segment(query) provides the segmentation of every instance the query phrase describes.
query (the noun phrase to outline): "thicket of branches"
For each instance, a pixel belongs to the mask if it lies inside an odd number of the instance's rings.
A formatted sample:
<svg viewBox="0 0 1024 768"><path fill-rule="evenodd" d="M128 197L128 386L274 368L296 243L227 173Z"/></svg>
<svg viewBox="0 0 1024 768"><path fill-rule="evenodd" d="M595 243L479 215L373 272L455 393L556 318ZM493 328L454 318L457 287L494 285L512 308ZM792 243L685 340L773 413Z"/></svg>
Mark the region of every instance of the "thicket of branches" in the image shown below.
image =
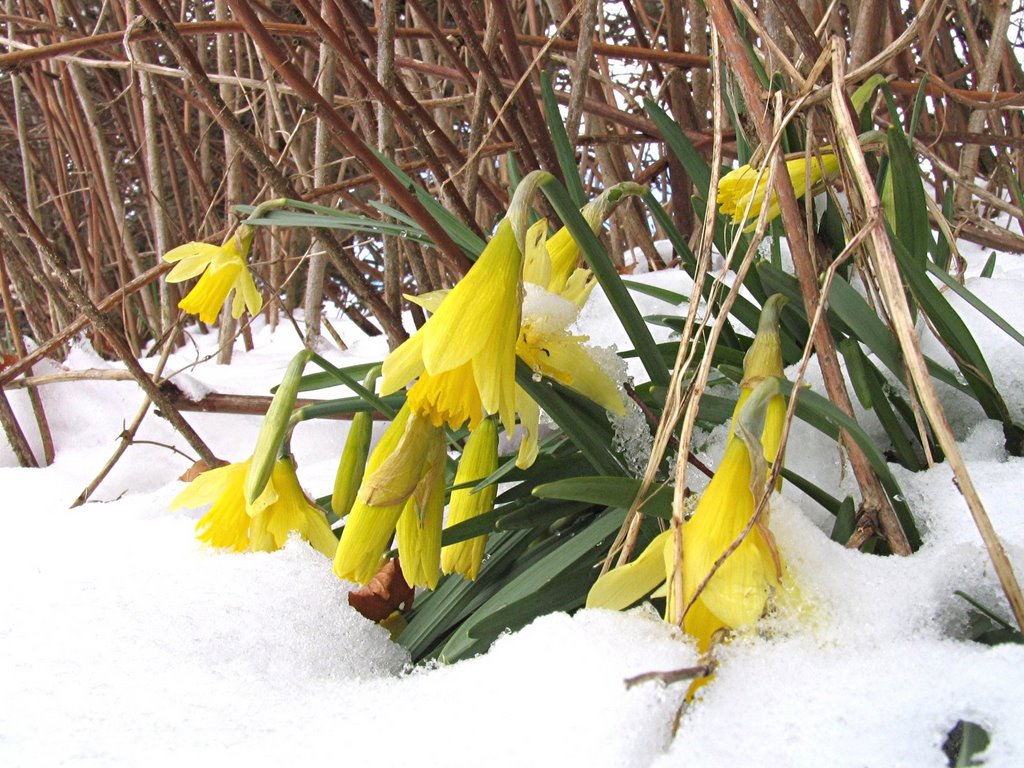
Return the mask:
<svg viewBox="0 0 1024 768"><path fill-rule="evenodd" d="M666 108L700 150L711 148L710 24L704 4L695 0L656 2L460 2L324 0L289 3L47 2L8 0L5 7L0 108L4 280L10 288L8 352L22 333L42 343L69 326L83 311L40 263L39 249L48 248L137 351L171 327L178 289L153 279L162 252L189 239L221 239L233 225L232 206L280 195L380 216L368 203L379 200L425 221L413 196L381 182L371 146L420 179L458 219L484 235L507 204L510 162L520 172L542 167L559 173L539 94L542 73L552 78L588 192L627 179L657 187L681 232L691 234L699 227L690 204L692 185L683 168L667 155L639 100L649 96ZM851 73L888 75L895 96L908 110L926 77L927 104L918 130L916 150L929 160L936 198L955 188L954 222L960 234L1000 248L1021 249L1024 240L988 224L993 210L1021 208L1000 201L1019 198L1024 140L1020 20L1010 2L912 2L873 0L852 4L781 0L751 6L742 0L731 7L776 85L791 99L815 84L813 66L828 34L846 38ZM449 240L428 248L408 239L333 232L313 239L291 228L263 238L258 274L280 302L267 306L272 323L282 311L305 303L314 333L325 296L398 339L402 288L438 288L466 268L465 258ZM612 224L612 253L637 245L652 260L654 232L638 206ZM725 159L737 154L737 137L731 130L722 136ZM25 226L24 215L37 224L44 244ZM752 127L739 140L757 145Z"/></svg>
<svg viewBox="0 0 1024 768"><path fill-rule="evenodd" d="M153 400L187 437L191 431L134 360L152 342L174 337L181 287L165 283L160 255L185 240L221 241L238 223L232 207L284 196L383 220L387 209L417 225L429 240L333 229L263 228L254 251L271 324L304 306L309 338L336 332L322 309L329 300L371 332L402 340L402 293L448 286L469 266L465 253L385 163L393 162L425 187L460 224L485 237L505 209L511 185L528 170L545 168L565 180L550 127L563 119L586 197L623 179L648 183L667 211L674 230L696 242L702 220L692 201L696 187L644 107L644 98L662 107L709 162L716 137L722 162L746 158L766 141L766 118L800 106L789 130L830 143L836 137L824 105L829 93L831 39L844 44L847 93L875 73L887 77L893 102L875 105L875 128L919 106L913 146L932 181L930 192L955 234L999 249L1024 250L1024 239L991 223L1000 212L1021 219L1024 80L1019 3L869 0L849 4L802 0L726 4L717 0L488 2L308 0L280 4L222 0L193 4L151 0L100 2L5 0L0 58L0 283L5 313L3 387L83 330L101 353L122 358ZM634 247L655 267L664 225L632 201L612 220L608 243L613 258ZM221 359L228 362L237 324L223 314ZM0 415L13 444L22 443L5 398L0 397ZM726 114L714 129L715 71ZM762 71L762 82L737 65L740 51ZM548 82L557 107L541 98ZM189 437L202 456L202 440Z"/></svg>

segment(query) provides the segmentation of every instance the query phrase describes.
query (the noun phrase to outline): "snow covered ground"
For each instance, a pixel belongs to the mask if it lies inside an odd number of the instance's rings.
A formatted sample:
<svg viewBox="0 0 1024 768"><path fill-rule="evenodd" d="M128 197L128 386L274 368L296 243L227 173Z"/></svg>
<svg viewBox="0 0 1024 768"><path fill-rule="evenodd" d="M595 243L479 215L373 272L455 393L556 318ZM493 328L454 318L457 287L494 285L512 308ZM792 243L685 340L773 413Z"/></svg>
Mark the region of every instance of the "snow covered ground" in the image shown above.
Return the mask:
<svg viewBox="0 0 1024 768"><path fill-rule="evenodd" d="M58 451L51 468L22 470L5 444L0 446L0 659L0 766L279 764L462 766L946 766L945 735L961 719L981 724L991 735L987 766L1024 766L1024 646L987 647L966 640L968 606L952 593L960 589L1009 616L984 549L946 464L917 475L897 470L927 542L910 558L880 558L845 549L828 539L829 519L788 485L773 508L773 526L801 599L723 649L718 675L672 731L684 686L647 683L626 690L625 677L693 665L696 651L650 612L554 614L499 640L488 654L447 667L410 669L404 651L346 604L348 585L335 580L328 560L298 540L273 554L224 554L196 542L192 529L202 511L168 511L190 460L158 445L134 445L84 508L67 508L109 456L142 399L132 382L96 381L47 385L41 392ZM950 412L975 482L1014 564L1024 563L1024 460L1004 454L1000 427L959 399ZM258 327L254 352L237 351L230 368L206 362L185 372L189 390L265 394L301 343L287 323L274 332ZM315 496L329 491L346 427L342 421L300 424L294 439L301 480ZM966 307L964 311L1016 416L1024 421L1024 348ZM790 467L839 495L855 486L828 440L797 423L787 456ZM1024 258L1000 254L993 279L973 278L969 285L1017 328L1024 328ZM221 458L240 461L250 453L260 421L254 417L187 414L193 425ZM324 353L337 364L380 359L386 346L337 321L350 350ZM603 298L596 295L580 321L596 344L622 343ZM190 451L159 417L149 414L138 437ZM198 337L173 357L168 370L182 368L213 350L213 337ZM62 366L71 370L112 367L80 344ZM685 276L668 270L636 278L677 290L685 290ZM22 391L8 393L26 431L34 423ZM725 442L723 429L710 436L704 453L715 462ZM643 313L671 311L653 298L637 296ZM985 254L972 254L975 275Z"/></svg>

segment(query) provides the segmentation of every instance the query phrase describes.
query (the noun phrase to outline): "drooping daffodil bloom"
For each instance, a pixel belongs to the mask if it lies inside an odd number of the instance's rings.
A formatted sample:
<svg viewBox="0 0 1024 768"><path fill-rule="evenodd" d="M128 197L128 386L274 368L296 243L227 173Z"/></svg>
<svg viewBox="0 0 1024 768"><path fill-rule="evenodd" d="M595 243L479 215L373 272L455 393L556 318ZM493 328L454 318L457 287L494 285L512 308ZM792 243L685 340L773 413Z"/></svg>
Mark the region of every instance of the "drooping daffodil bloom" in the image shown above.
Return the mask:
<svg viewBox="0 0 1024 768"><path fill-rule="evenodd" d="M757 335L744 359L744 376L723 459L694 511L681 528L683 594L677 597L669 588L675 563L675 540L671 529L657 536L633 562L609 571L598 579L588 595L587 606L622 609L649 595L667 596L666 620L672 620L678 599L685 610L683 629L695 639L701 651L707 651L715 634L724 629L735 629L756 621L765 611L770 595L780 584L782 566L764 513L747 531L765 487L769 469L779 450L786 408L777 383L783 372L778 330L779 313L786 300L777 295L770 298L763 309Z"/></svg>
<svg viewBox="0 0 1024 768"><path fill-rule="evenodd" d="M196 526L197 538L211 546L239 551L274 551L283 547L291 532L297 532L315 548L328 556L333 556L337 542L323 511L307 497L300 486L292 460L280 457L275 464L267 485L253 504L247 504L244 491L245 480L252 459L230 464L202 473L171 501L171 508L212 505Z"/></svg>
<svg viewBox="0 0 1024 768"><path fill-rule="evenodd" d="M381 394L391 394L419 377L406 395L412 409L439 427L445 424L457 429L467 422L472 430L487 414L498 414L506 430L512 432L515 424L515 345L520 323L522 254L517 244L511 220L505 217L480 256L464 277L444 296L427 322L388 356L382 366Z"/></svg>
<svg viewBox="0 0 1024 768"><path fill-rule="evenodd" d="M256 287L246 262L254 234L253 228L243 223L224 244L219 246L201 242L189 242L164 253L163 260L176 264L166 278L167 282L176 283L201 275L195 286L179 303L179 308L191 314L196 314L204 324L215 322L223 305L233 291L231 313L237 320L246 308L252 316L262 309L262 298Z"/></svg>
<svg viewBox="0 0 1024 768"><path fill-rule="evenodd" d="M767 221L771 221L781 213L777 195L773 190L768 195L768 168L762 171L747 164L730 171L719 180L717 202L722 213L731 216L736 224L749 224L744 231L749 232L756 228L756 221L764 205L768 205ZM797 197L801 197L818 187L825 179L832 178L839 172L839 158L833 152L822 152L820 158L812 157L809 164L806 158L800 157L786 161L786 168ZM808 183L808 165L810 170Z"/></svg>
<svg viewBox="0 0 1024 768"><path fill-rule="evenodd" d="M589 337L569 332L595 284L591 271L578 266L579 248L566 226L547 239L547 221L541 220L530 227L525 237L524 292L522 323L516 349L518 355L531 369L536 377L547 377L575 390L616 415L624 414L623 396L617 384L595 361L584 345ZM516 406L524 432L516 464L524 469L532 464L538 452L539 407L520 386L516 389ZM582 209L581 214L595 233L625 196L644 193L645 187L632 183L622 183L606 190Z"/></svg>

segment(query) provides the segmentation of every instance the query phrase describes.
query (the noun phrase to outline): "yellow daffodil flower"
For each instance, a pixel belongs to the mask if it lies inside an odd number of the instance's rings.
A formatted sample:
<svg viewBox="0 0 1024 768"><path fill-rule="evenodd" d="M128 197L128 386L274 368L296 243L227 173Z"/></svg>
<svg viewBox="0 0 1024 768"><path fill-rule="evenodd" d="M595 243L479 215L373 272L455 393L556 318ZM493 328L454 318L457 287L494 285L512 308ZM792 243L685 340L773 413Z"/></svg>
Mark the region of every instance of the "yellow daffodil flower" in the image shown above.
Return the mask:
<svg viewBox="0 0 1024 768"><path fill-rule="evenodd" d="M577 391L616 415L624 414L623 398L618 386L594 360L584 345L588 336L571 334L568 328L575 322L595 283L590 270L576 267L579 255L578 247L565 226L546 241L547 222L541 219L529 228L526 236L523 317L516 348L517 354L531 369L537 377L545 376ZM516 406L524 432L516 465L526 469L537 458L540 409L521 387L516 388ZM607 202L607 191L580 211L591 226L597 230L614 206Z"/></svg>
<svg viewBox="0 0 1024 768"><path fill-rule="evenodd" d="M756 524L712 575L714 565L736 542L754 514L756 501L754 489L762 489L768 464L751 460L752 452L763 452L759 439L752 448L740 435L728 440L725 454L711 482L702 495L692 516L682 527L683 606L691 605L684 617L683 628L697 643L702 652L707 650L715 633L724 628L734 629L752 623L763 615L770 594L779 584L781 569L771 534L764 522ZM621 610L648 595L667 596L666 620L672 617L676 598L665 586L671 579L675 549L672 531L665 531L654 539L635 561L608 572L598 579L588 595L587 606ZM768 378L744 404L741 418L763 417L769 400L778 392L777 380ZM694 601L698 587L708 579Z"/></svg>
<svg viewBox="0 0 1024 768"><path fill-rule="evenodd" d="M254 234L252 227L244 224L221 246L198 242L190 242L168 251L163 257L164 261L177 263L165 279L171 283L181 282L201 274L200 279L188 294L179 302L178 307L191 314L197 314L203 323L215 323L221 308L233 290L232 315L238 319L246 308L253 316L262 309L262 298L245 263Z"/></svg>
<svg viewBox="0 0 1024 768"><path fill-rule="evenodd" d="M455 486L478 482L496 471L498 464L497 446L498 442L498 429L493 419L486 419L472 432L467 441L454 480ZM445 546L442 551L441 566L445 574L458 573L471 580L477 577L483 558L488 536L484 535ZM493 508L497 485L491 484L475 492L473 487L458 488L452 492L449 507L448 528L488 512Z"/></svg>
<svg viewBox="0 0 1024 768"><path fill-rule="evenodd" d="M382 370L381 394L386 395L395 392L415 378L420 378L408 392L407 398L413 410L438 426L445 424L457 429L468 421L471 430L488 414L499 414L506 430L512 432L515 424L515 347L520 321L522 256L516 241L511 221L505 217L472 268L445 296L427 322L385 359Z"/></svg>
<svg viewBox="0 0 1024 768"><path fill-rule="evenodd" d="M246 505L244 486L251 460L231 464L202 473L170 503L172 508L201 506L212 502L212 506L196 525L197 537L211 546L239 551L274 551L282 547L291 531L296 531L313 546L327 556L333 556L337 543L323 511L307 498L300 486L291 459L281 458L276 462L270 479L260 497L252 504Z"/></svg>
<svg viewBox="0 0 1024 768"><path fill-rule="evenodd" d="M682 626L696 640L702 652L707 650L716 631L749 625L763 614L772 591L778 586L782 570L765 514L729 553L752 518L771 464L779 450L786 406L777 386L783 371L778 329L779 313L786 299L777 295L770 298L763 309L757 335L744 360L744 377L723 460L688 521L682 527L683 606L689 606ZM636 560L600 576L588 595L587 606L621 610L649 595L667 596L666 619L673 617L676 597L667 587L675 565L675 544L672 532L667 530L655 538ZM715 563L725 555L723 561L715 571Z"/></svg>
<svg viewBox="0 0 1024 768"><path fill-rule="evenodd" d="M735 223L742 224L756 220L767 200L768 209L767 220L771 221L781 213L777 196L773 190L769 197L767 189L768 169L761 173L749 165L744 165L727 173L719 182L717 201L722 213L731 216ZM812 157L810 164L810 187L807 178L808 161L802 157L786 161L786 166L792 184L798 198L819 186L824 179L834 177L839 171L839 159L834 153L824 152L820 158ZM747 227L746 231L752 231L756 226L756 221Z"/></svg>

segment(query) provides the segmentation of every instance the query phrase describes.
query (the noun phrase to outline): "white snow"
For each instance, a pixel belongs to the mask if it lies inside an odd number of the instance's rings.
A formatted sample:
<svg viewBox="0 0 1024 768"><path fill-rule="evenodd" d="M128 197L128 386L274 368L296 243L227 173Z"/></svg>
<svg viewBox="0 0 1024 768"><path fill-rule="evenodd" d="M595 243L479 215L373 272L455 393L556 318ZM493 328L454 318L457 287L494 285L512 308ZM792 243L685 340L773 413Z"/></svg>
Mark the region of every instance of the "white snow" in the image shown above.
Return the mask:
<svg viewBox="0 0 1024 768"><path fill-rule="evenodd" d="M407 656L381 629L352 611L327 559L296 539L280 552L237 555L212 551L194 540L193 527L202 511L168 511L191 460L160 445L135 444L85 507L67 508L104 463L143 399L131 381L90 381L47 385L40 390L58 451L52 467L21 470L7 444L0 444L0 487L4 488L0 553L0 766L272 765L291 764L458 766L945 766L941 743L959 719L972 720L991 733L986 766L1024 765L1024 646L987 647L967 640L968 606L952 593L959 589L1010 617L978 533L944 463L919 474L893 469L921 525L926 544L909 558L882 558L847 550L828 539L831 520L787 484L771 518L792 585L771 616L721 650L718 674L672 728L686 686L646 683L626 690L625 677L689 666L697 662L693 646L646 610L620 614L594 610L546 616L497 642L486 655L445 667L409 669ZM1000 426L961 402L954 415L969 468L1013 563L1024 563L1024 460L1005 455ZM267 393L301 343L289 323L274 331L257 326L253 352L237 348L232 366L192 362L213 352L214 337L198 337L172 357L167 370L185 370L187 392ZM314 496L328 492L346 429L345 421L301 423L294 439L301 481ZM1021 417L1024 348L959 303L1017 417ZM840 496L856 488L828 440L797 424L788 454L789 465ZM187 418L222 459L245 459L260 423L253 417L187 413ZM1019 293L1024 258L1001 254L993 279L971 278L970 287L1017 328L1024 324ZM592 344L628 347L602 296L596 294L579 321ZM338 365L381 359L386 345L338 321L350 350L323 353ZM192 452L161 418L149 414L138 438ZM70 369L112 368L80 341L62 365ZM39 441L24 390L6 393L38 452ZM688 280L680 272L666 271L639 276L642 281L686 293ZM636 293L643 314L681 311ZM721 429L707 438L706 453L713 461L725 442ZM974 273L986 254L968 249Z"/></svg>

